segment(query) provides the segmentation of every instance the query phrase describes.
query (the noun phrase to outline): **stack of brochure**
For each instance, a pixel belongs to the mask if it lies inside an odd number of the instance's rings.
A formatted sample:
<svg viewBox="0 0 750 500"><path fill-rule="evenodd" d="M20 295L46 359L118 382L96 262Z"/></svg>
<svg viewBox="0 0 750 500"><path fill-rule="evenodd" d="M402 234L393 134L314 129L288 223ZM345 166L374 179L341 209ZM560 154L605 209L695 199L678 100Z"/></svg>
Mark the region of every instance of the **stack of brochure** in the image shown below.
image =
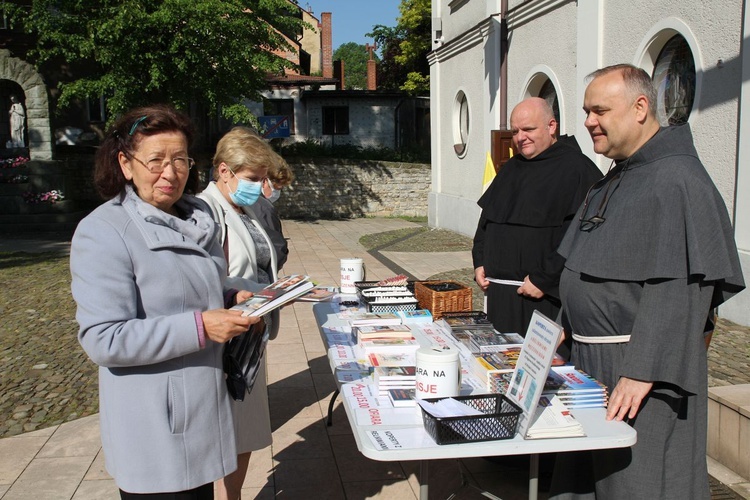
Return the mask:
<svg viewBox="0 0 750 500"><path fill-rule="evenodd" d="M554 395L569 408L589 408L606 407L608 402L607 388L588 374L572 366L561 366L551 368L544 386L544 395L550 396Z"/></svg>
<svg viewBox="0 0 750 500"><path fill-rule="evenodd" d="M586 436L581 425L570 412L568 408L555 396L549 396L541 395L538 406L525 436L528 439L533 439L563 437L573 437Z"/></svg>

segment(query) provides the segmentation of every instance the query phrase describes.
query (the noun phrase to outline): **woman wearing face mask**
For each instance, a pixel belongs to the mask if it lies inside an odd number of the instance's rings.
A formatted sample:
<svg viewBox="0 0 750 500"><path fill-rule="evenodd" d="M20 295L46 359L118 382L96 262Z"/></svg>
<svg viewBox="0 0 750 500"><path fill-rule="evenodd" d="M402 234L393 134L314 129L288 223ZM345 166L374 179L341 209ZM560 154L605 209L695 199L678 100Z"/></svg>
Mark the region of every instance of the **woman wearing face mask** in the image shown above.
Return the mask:
<svg viewBox="0 0 750 500"><path fill-rule="evenodd" d="M199 196L210 205L219 228L220 242L224 249L228 264L228 274L227 283L232 287L254 291L276 280L277 260L275 250L271 240L251 208L262 196L262 191L268 168L276 155L270 147L250 129L236 126L219 141L213 161L213 180ZM260 450L271 444L271 433L265 370L265 359L261 359L260 370L250 393L246 394L243 401L232 401L232 405L238 457L238 467L236 471L217 482L216 494L218 499L239 499L252 450ZM266 321L272 331L265 333L273 338L278 330L278 311L274 311Z"/></svg>
<svg viewBox="0 0 750 500"><path fill-rule="evenodd" d="M275 161L269 165L266 179L263 184L262 197L251 208L269 236L275 248L277 257L277 272L281 269L287 260L289 251L287 242L283 234L282 225L276 209L273 204L280 198L282 188L289 186L294 179L294 175L285 160L275 152Z"/></svg>

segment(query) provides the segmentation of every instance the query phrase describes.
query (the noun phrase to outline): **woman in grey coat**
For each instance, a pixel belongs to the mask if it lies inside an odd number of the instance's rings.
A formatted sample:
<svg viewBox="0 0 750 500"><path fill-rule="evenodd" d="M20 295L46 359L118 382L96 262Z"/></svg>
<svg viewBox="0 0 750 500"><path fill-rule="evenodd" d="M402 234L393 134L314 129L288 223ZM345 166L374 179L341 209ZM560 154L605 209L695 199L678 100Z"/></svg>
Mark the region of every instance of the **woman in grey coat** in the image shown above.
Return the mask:
<svg viewBox="0 0 750 500"><path fill-rule="evenodd" d="M90 358L100 366L99 377L101 435L107 470L114 478L124 498L149 492L149 498L213 499L212 482L236 469L236 454L230 405L222 369L222 344L259 321L225 308L252 295L225 288L226 265L210 211L203 201L183 193L193 161L187 156L192 126L186 116L165 105L134 110L121 117L96 154L95 182L100 195L110 199L81 221L73 238L71 252L72 292L77 305L79 341Z"/></svg>

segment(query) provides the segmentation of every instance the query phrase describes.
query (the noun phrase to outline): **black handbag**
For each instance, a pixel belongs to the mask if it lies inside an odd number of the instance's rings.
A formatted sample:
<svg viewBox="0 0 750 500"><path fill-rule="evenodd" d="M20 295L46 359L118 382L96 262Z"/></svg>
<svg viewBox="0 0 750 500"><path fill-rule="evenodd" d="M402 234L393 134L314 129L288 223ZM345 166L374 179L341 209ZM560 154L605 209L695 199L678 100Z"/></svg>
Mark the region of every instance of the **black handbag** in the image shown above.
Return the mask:
<svg viewBox="0 0 750 500"><path fill-rule="evenodd" d="M260 370L265 369L261 361L269 337L264 320L252 325L248 331L232 339L225 344L223 354L223 368L226 375L227 388L230 395L235 401L243 401L245 394L251 391Z"/></svg>

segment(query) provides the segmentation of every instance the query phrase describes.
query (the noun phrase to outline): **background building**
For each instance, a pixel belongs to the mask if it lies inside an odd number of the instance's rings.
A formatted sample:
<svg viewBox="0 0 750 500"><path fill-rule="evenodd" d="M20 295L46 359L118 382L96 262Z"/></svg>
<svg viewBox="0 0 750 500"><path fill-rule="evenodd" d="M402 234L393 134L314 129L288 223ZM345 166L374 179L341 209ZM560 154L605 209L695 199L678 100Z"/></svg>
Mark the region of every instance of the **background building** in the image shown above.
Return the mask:
<svg viewBox="0 0 750 500"><path fill-rule="evenodd" d="M557 112L561 134L574 134L583 150L604 170L609 161L594 154L590 137L584 126L583 99L587 75L598 68L617 63L632 63L652 74L659 88L658 110L664 123L689 123L694 135L696 148L725 201L733 221L746 281L750 283L750 40L750 18L747 1L720 0L713 2L674 0L660 2L645 0L498 0L482 2L463 0L432 0L433 50L429 57L431 66L432 146L432 191L429 202L429 224L473 235L481 211L476 204L481 192L486 153L492 149L492 130L506 129L510 110L525 97L540 96L549 100ZM750 293L744 292L722 307L721 316L744 325L750 324Z"/></svg>

